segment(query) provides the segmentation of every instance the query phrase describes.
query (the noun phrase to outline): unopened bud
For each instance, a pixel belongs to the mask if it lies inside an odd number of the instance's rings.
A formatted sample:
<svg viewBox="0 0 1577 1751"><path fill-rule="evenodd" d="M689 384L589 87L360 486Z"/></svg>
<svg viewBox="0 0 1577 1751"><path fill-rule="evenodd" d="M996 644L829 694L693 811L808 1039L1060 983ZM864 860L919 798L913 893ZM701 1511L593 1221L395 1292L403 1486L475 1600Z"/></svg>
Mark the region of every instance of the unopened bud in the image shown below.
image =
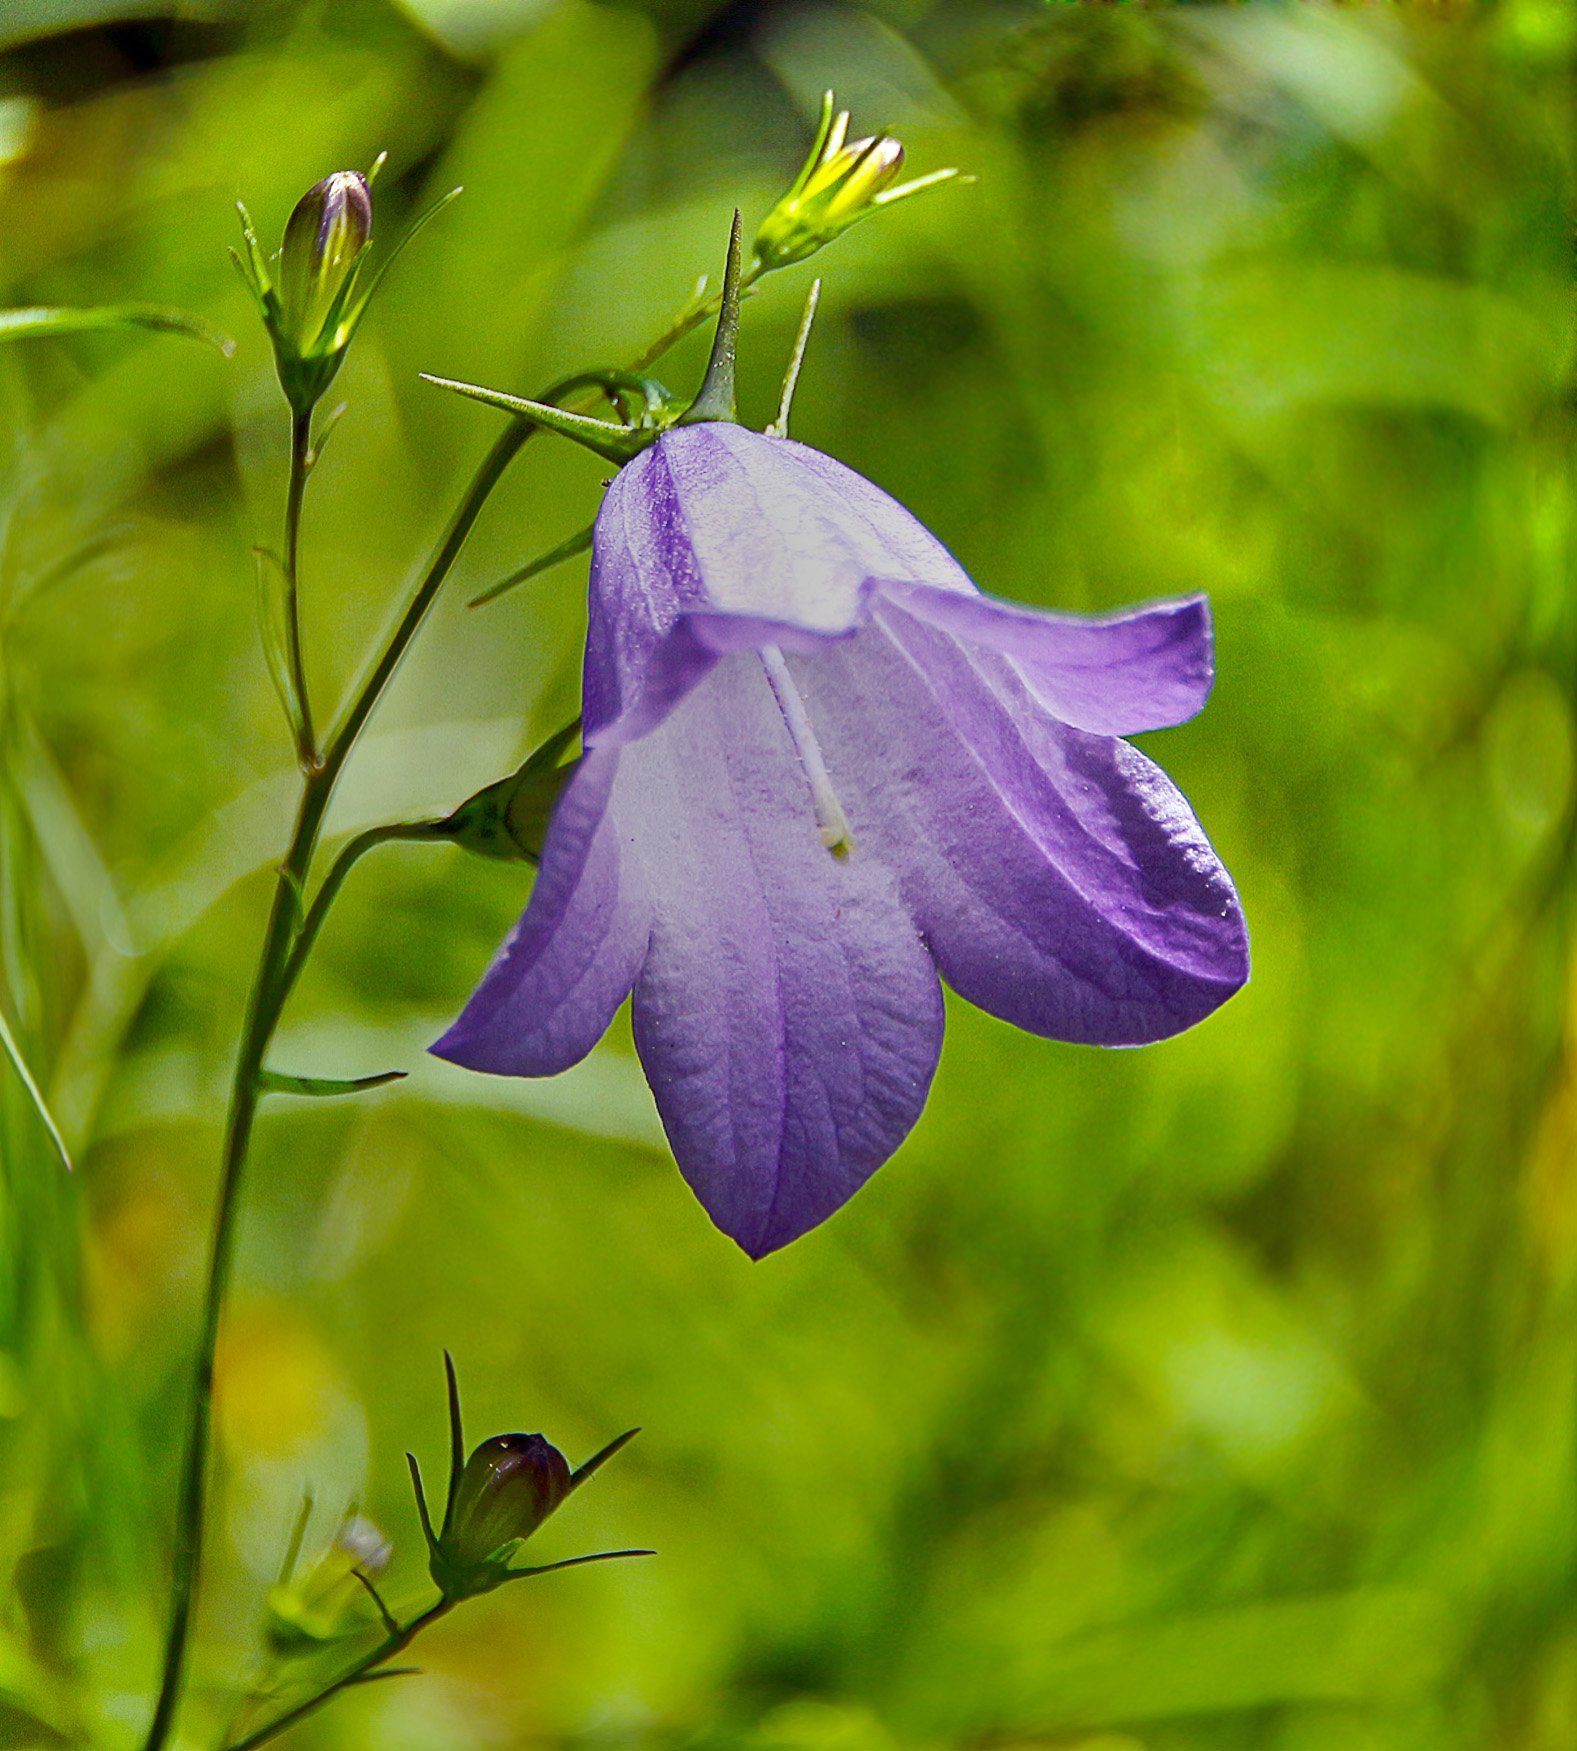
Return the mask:
<svg viewBox="0 0 1577 1751"><path fill-rule="evenodd" d="M776 269L807 258L874 210L959 174L948 168L894 187L904 161L904 150L899 140L885 134L846 142L849 112L833 114L832 97L827 93L816 142L793 184L764 220L755 238L754 253L762 270Z"/></svg>
<svg viewBox="0 0 1577 1751"><path fill-rule="evenodd" d="M449 1596L487 1590L502 1580L512 1553L557 1509L573 1488L571 1471L562 1453L538 1433L495 1435L475 1449L464 1465L432 1562L434 1582Z"/></svg>
<svg viewBox="0 0 1577 1751"><path fill-rule="evenodd" d="M369 1578L386 1569L393 1550L383 1533L363 1516L353 1516L340 1527L332 1544L302 1576L288 1576L269 1591L264 1627L271 1647L281 1655L301 1653L362 1629L365 1620L354 1609L363 1599L362 1589L352 1579L357 1572Z"/></svg>
<svg viewBox="0 0 1577 1751"><path fill-rule="evenodd" d="M300 355L307 356L335 346L338 323L360 259L370 240L372 225L372 201L366 178L357 171L339 171L321 180L297 203L287 224L277 266L282 329Z"/></svg>

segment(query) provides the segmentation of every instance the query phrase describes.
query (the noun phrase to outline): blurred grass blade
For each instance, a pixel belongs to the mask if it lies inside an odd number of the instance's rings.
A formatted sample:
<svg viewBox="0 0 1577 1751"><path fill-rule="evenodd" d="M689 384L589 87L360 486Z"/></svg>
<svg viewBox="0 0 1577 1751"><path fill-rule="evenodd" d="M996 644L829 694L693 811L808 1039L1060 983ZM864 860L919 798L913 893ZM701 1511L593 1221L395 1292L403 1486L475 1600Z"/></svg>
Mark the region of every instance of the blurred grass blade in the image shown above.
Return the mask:
<svg viewBox="0 0 1577 1751"><path fill-rule="evenodd" d="M4 1011L0 1009L0 1045L29 1097L41 1123L44 1127L59 1158L69 1172L72 1168L71 1158L62 1134L12 1032Z"/></svg>
<svg viewBox="0 0 1577 1751"><path fill-rule="evenodd" d="M188 313L150 304L130 303L95 307L32 307L0 311L0 341L44 335L137 327L184 336L212 346L227 358L236 350L233 339L204 320Z"/></svg>

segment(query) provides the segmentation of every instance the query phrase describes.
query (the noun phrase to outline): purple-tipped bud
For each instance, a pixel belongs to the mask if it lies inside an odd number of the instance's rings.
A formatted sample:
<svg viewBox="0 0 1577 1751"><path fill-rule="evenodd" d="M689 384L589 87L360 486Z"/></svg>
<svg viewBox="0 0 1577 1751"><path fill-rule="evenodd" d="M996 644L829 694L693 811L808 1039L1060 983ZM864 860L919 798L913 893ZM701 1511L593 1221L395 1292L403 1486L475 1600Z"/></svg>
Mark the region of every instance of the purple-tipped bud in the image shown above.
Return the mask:
<svg viewBox="0 0 1577 1751"><path fill-rule="evenodd" d="M367 181L359 171L339 171L319 181L298 202L287 224L277 270L282 329L299 354L305 356L333 346L348 292L372 231L372 201Z"/></svg>
<svg viewBox="0 0 1577 1751"><path fill-rule="evenodd" d="M562 1453L541 1435L513 1433L494 1436L476 1448L464 1466L439 1543L444 1566L452 1575L485 1570L505 1546L527 1539L556 1510L573 1488L570 1469Z"/></svg>

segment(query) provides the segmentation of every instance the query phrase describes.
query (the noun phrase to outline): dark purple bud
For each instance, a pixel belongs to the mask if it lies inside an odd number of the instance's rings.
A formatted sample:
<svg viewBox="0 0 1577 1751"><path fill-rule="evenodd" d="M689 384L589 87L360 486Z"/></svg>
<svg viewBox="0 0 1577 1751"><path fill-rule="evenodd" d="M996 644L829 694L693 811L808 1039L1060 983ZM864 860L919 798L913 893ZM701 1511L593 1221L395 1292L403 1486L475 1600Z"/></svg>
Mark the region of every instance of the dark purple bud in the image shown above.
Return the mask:
<svg viewBox="0 0 1577 1751"><path fill-rule="evenodd" d="M529 1538L566 1498L572 1488L571 1471L563 1455L540 1434L513 1433L494 1436L475 1449L463 1469L439 1543L445 1567L456 1574L482 1569L507 1545Z"/></svg>

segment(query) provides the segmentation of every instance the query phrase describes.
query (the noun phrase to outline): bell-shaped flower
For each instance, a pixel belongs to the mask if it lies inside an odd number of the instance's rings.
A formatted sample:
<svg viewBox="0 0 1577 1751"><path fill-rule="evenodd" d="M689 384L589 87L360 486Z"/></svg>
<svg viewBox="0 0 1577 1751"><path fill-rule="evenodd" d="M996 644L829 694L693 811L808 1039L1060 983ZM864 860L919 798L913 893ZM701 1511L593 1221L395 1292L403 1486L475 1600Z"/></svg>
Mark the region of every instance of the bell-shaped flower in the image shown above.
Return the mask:
<svg viewBox="0 0 1577 1751"><path fill-rule="evenodd" d="M611 482L595 526L583 708L585 754L555 808L531 904L457 1022L433 1050L479 1072L544 1077L586 1056L632 989L635 1042L680 1168L715 1222L754 1258L784 1245L831 1215L893 1152L919 1117L943 1041L942 977L962 997L1019 1027L1060 1040L1121 1046L1155 1041L1198 1023L1246 980L1247 933L1232 883L1180 792L1124 735L1180 723L1201 709L1213 678L1209 609L1197 595L1094 620L1034 610L983 597L947 550L897 503L861 476L803 444L722 422L666 431Z"/></svg>

